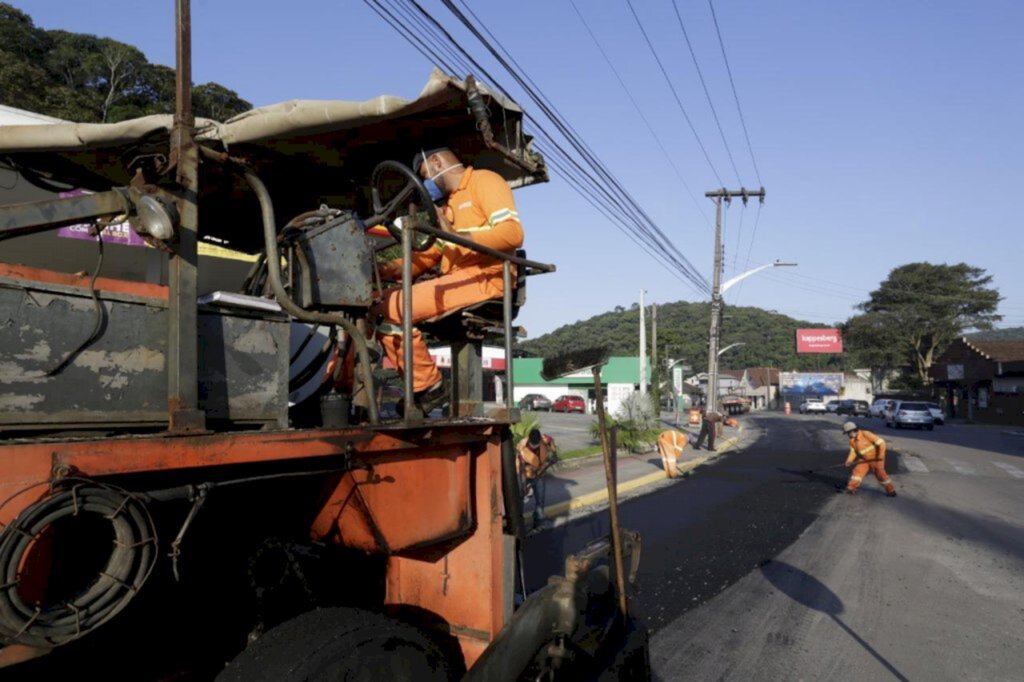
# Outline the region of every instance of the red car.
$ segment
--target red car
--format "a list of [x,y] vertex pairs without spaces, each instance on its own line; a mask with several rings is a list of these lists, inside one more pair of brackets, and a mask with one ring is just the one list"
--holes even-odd
[[564,395],[557,398],[552,404],[551,411],[558,412],[574,412],[585,413],[586,409],[585,403],[583,398],[577,395]]

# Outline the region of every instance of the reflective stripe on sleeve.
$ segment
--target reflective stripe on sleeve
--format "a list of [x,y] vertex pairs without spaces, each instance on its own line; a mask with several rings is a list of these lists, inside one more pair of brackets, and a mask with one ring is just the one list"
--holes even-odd
[[494,226],[494,225],[507,220],[514,220],[519,222],[518,213],[512,209],[504,208],[492,213],[488,219],[489,226]]
[[858,476],[851,476],[850,480],[853,481],[861,482],[863,479],[862,477]]
[[381,334],[388,335],[402,335],[403,333],[401,326],[396,325],[389,323],[382,323],[377,326],[376,331]]

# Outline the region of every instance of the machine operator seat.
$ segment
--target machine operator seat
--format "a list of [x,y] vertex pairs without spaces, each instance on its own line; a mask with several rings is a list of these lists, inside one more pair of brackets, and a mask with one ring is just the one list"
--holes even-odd
[[[499,298],[484,301],[468,306],[456,309],[417,324],[422,332],[440,340],[453,342],[466,341],[481,341],[502,336],[504,332],[503,299]],[[512,320],[516,319],[519,309],[526,303],[526,275],[518,274],[514,278],[511,300],[512,306]],[[512,326],[514,336],[525,336],[525,331],[520,327]],[[520,258],[526,258],[526,250],[518,249],[515,255]],[[522,270],[513,266],[517,270]]]

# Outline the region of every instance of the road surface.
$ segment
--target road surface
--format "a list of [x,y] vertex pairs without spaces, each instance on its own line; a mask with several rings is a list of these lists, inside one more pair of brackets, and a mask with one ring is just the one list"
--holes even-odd
[[[699,469],[692,477],[622,504],[623,525],[643,533],[643,552],[635,604],[652,631],[652,661],[657,679],[806,680],[923,679],[1021,679],[1024,661],[1024,438],[986,427],[946,426],[931,432],[891,431],[876,420],[857,420],[889,440],[896,453],[886,462],[900,496],[887,499],[872,478],[858,496],[835,495],[835,486],[845,482],[846,470],[807,471],[843,461],[846,451],[837,416],[768,416],[748,417],[747,439],[761,437],[744,449]],[[570,552],[607,528],[603,514],[574,521],[529,539],[525,552],[528,586],[535,587]]]

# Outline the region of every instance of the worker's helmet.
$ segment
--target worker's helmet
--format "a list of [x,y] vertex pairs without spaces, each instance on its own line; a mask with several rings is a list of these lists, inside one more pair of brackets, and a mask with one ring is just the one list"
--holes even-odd
[[851,422],[847,422],[842,425],[842,430],[844,434],[848,434],[854,431],[860,430],[859,428],[855,423]]

